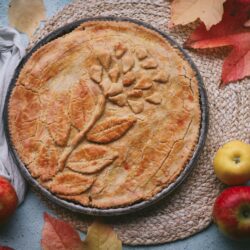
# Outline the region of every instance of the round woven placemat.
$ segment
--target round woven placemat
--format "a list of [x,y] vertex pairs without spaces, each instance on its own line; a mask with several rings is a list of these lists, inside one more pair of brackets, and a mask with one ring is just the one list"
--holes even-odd
[[[208,96],[210,112],[210,122],[208,135],[205,147],[196,167],[183,184],[173,193],[168,197],[156,205],[146,210],[129,215],[111,218],[105,218],[106,222],[112,224],[115,229],[118,233],[123,243],[131,245],[139,245],[155,244],[173,241],[187,237],[200,231],[209,225],[211,221],[212,206],[215,198],[218,194],[222,187],[215,177],[211,162],[215,152],[225,142],[232,139],[239,139],[250,143],[250,80],[246,79],[236,84],[231,84],[223,89],[219,89],[221,70],[224,54],[222,50],[211,50],[209,51],[188,51],[200,71],[204,81]],[[182,44],[191,30],[187,27],[178,28],[171,31],[167,28],[170,15],[170,2],[161,0],[146,0],[142,1],[130,0],[88,0],[82,1],[75,1],[64,8],[55,16],[46,22],[44,28],[38,31],[30,43],[30,47],[47,34],[63,25],[82,18],[100,16],[113,16],[128,17],[140,20],[146,22],[163,31],[168,33],[181,44]],[[80,215],[75,214],[47,201],[48,206],[54,210],[58,215],[72,224],[80,230],[85,231],[94,218],[90,216]]]

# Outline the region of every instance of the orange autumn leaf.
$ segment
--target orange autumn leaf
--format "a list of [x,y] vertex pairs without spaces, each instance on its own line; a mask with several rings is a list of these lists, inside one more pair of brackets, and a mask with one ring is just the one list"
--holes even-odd
[[171,20],[174,25],[185,25],[198,19],[199,19],[204,22],[205,25],[208,31],[213,25],[214,25],[220,22],[222,18],[223,12],[223,3],[227,0],[174,0],[171,5]]
[[185,44],[187,48],[188,47],[196,49],[211,48],[226,46],[231,46],[232,50],[229,55],[225,59],[223,66],[222,75],[222,84],[224,85],[230,82],[242,79],[245,77],[250,75],[250,29],[247,27],[245,25],[249,17],[250,5],[250,0],[228,0],[225,6],[225,12],[222,21],[207,31],[204,25],[205,24],[201,24],[191,35]]
[[72,226],[65,222],[58,219],[52,217],[46,213],[44,215],[44,221],[45,221],[42,233],[42,237],[41,244],[43,250],[82,250],[83,248],[82,242],[79,235],[75,229]]

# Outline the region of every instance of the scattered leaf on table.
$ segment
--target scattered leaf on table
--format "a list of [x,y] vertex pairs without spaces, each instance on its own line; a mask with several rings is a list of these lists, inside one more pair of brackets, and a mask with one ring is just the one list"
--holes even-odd
[[[243,32],[249,32],[250,30],[244,27],[244,23],[248,20],[249,16],[248,17],[248,12],[250,9],[250,4],[239,3],[234,0],[228,0],[225,5],[225,10],[222,21],[213,27],[208,31],[205,28],[204,24],[202,24],[196,28],[196,29],[191,35],[185,43],[186,47],[199,48],[210,48],[219,47],[210,43],[215,39]],[[225,45],[220,45],[223,46]]]
[[171,5],[171,19],[173,24],[176,25],[185,25],[198,19],[198,18],[202,21],[203,21],[208,31],[213,25],[214,25],[220,22],[222,18],[223,12],[223,3],[227,0],[174,0]]
[[87,236],[84,242],[84,250],[121,250],[122,248],[122,243],[119,239],[114,231],[110,226],[103,224],[99,222],[94,222],[88,229]]
[[[84,241],[81,241],[80,237],[78,233],[72,226],[65,222],[61,220],[55,218],[46,213],[44,215],[44,220],[45,222],[42,233],[41,245],[43,250],[122,250],[122,243],[117,236],[114,230],[108,225],[103,224],[99,222],[94,222],[88,229],[87,235]],[[8,248],[1,248],[0,246],[0,250],[12,250]]]
[[224,85],[230,82],[236,81],[242,79],[247,76],[250,76],[250,32],[245,32],[247,33],[242,33],[231,36],[232,37],[229,36],[223,40],[223,39],[220,40],[221,44],[229,45],[233,45],[233,49],[226,59],[224,61],[222,73],[222,84]]
[[52,217],[46,213],[45,212],[44,217],[45,222],[42,233],[41,245],[43,250],[82,250],[83,248],[82,242],[79,235],[75,229],[67,223],[65,222]]
[[191,34],[190,38],[186,41],[185,46],[196,49],[211,48],[226,46],[232,46],[233,49],[229,55],[225,60],[223,65],[222,78],[222,84],[226,84],[230,82],[242,79],[246,76],[250,76],[250,29],[244,26],[249,17],[250,5],[246,0],[240,0],[239,2],[234,0],[228,0],[225,5],[225,12],[222,21],[207,31],[203,23]]
[[45,19],[45,9],[44,5],[43,0],[11,0],[9,7],[9,11],[8,12],[10,25],[12,26],[21,32],[26,32],[30,37],[38,27],[40,23],[40,21]]
[[238,0],[239,4],[240,3],[250,4],[250,0]]
[[13,250],[15,249],[5,246],[0,246],[0,250]]

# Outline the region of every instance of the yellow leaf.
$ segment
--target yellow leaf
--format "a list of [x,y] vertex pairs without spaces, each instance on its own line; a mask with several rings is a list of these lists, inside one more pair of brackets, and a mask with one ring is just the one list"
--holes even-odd
[[218,23],[222,20],[223,10],[223,3],[227,0],[174,0],[171,7],[172,17],[171,17],[173,25],[185,25],[198,19],[198,18],[202,21],[203,21],[208,31],[213,25],[214,25]]
[[9,21],[10,25],[12,26],[21,32],[27,33],[30,37],[38,27],[40,23],[40,21],[45,19],[45,9],[44,5],[43,0],[11,0],[8,11]]
[[83,243],[83,249],[86,250],[121,250],[122,248],[122,244],[121,242],[114,231],[110,226],[103,224],[99,222],[94,222],[88,229],[87,236],[84,242]]

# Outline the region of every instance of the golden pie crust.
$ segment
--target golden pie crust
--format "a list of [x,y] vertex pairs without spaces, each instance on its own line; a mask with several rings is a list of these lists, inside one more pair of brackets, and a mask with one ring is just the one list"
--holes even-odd
[[43,186],[60,198],[76,202],[86,206],[104,208],[126,206],[143,200],[147,200],[176,180],[192,155],[198,139],[200,126],[200,109],[198,83],[194,71],[178,50],[174,48],[158,33],[133,23],[108,21],[92,21],[84,23],[72,32],[41,47],[32,55],[22,69],[12,93],[9,104],[9,124],[12,142],[18,154],[32,175]]

